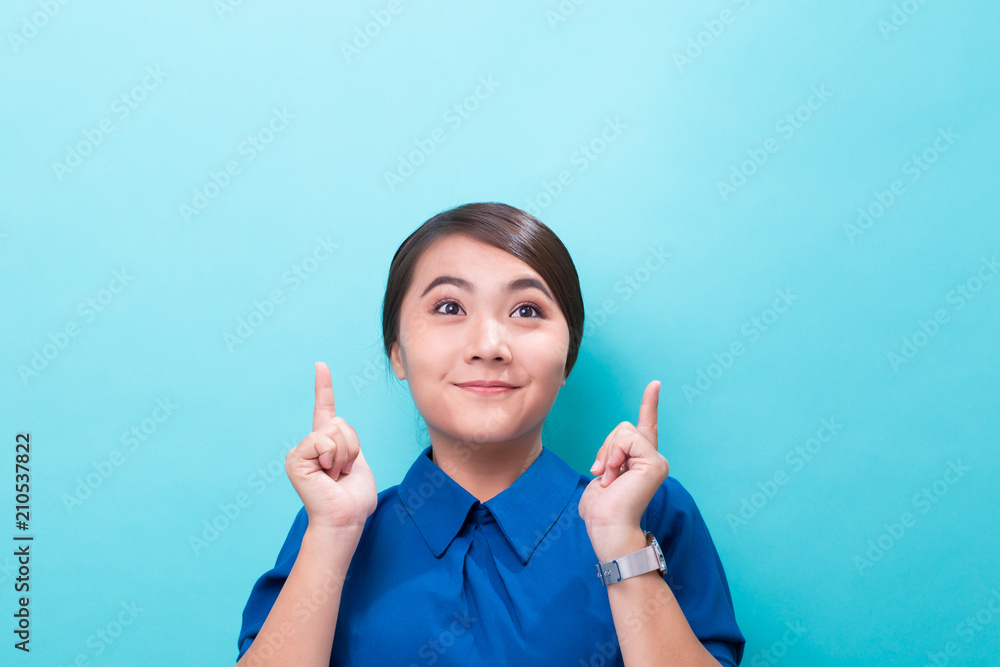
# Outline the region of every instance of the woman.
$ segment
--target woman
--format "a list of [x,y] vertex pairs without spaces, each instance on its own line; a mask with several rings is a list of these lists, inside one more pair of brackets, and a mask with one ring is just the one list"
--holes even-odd
[[407,381],[415,405],[425,421],[431,442],[398,485],[378,493],[355,431],[336,411],[329,369],[317,363],[313,431],[287,454],[286,471],[303,503],[274,566],[256,582],[245,609],[239,641],[240,665],[547,665],[738,665],[744,646],[721,562],[692,497],[668,473],[668,461],[657,452],[658,380],[645,387],[636,425],[622,421],[597,450],[591,477],[579,474],[541,444],[542,425],[574,364],[583,333],[583,303],[576,270],[565,247],[548,227],[521,210],[497,202],[462,205],[432,217],[408,237],[392,259],[383,308],[383,338],[395,377]]

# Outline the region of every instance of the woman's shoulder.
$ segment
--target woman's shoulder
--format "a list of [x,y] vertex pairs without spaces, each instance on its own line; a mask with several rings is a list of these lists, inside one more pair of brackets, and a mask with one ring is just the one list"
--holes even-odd
[[676,478],[668,476],[657,489],[649,503],[642,519],[643,528],[655,533],[669,534],[689,529],[694,525],[703,525],[703,520],[699,509],[693,497],[686,487]]

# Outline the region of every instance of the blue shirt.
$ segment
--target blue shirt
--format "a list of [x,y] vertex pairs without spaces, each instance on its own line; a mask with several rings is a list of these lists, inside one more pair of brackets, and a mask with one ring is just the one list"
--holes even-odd
[[[343,587],[330,664],[339,666],[534,665],[577,667],[623,665],[607,592],[597,575],[597,559],[577,505],[592,476],[580,474],[544,446],[539,456],[509,488],[482,503],[443,472],[432,460],[428,446],[413,464],[400,484],[378,493],[377,509],[367,520]],[[689,492],[669,476],[655,493],[639,525],[655,534],[667,561],[666,579],[697,638],[724,666],[738,665],[746,642],[737,625],[726,575],[706,526]],[[297,515],[273,567],[256,581],[245,608],[238,643],[240,658],[255,639],[295,561],[308,522],[304,507]]]

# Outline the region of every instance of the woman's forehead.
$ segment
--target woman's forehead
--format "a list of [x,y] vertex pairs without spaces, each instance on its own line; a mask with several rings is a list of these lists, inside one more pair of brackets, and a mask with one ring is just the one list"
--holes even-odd
[[491,278],[499,282],[499,277],[494,275],[497,270],[520,273],[537,277],[538,275],[528,264],[506,251],[484,242],[462,234],[453,234],[436,241],[426,249],[419,259],[415,268],[415,275],[431,279],[444,272],[463,278],[472,282],[486,281]]
[[449,237],[438,241],[420,257],[404,301],[417,301],[431,293],[434,287],[444,284],[473,295],[500,293],[503,297],[524,292],[536,293],[542,299],[555,300],[552,290],[541,275],[520,259],[501,249],[475,239],[453,239]]

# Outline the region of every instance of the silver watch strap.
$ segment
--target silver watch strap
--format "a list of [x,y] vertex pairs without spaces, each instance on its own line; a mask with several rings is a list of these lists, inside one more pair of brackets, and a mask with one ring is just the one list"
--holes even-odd
[[628,578],[656,570],[665,573],[666,569],[666,563],[655,537],[647,531],[646,534],[648,546],[640,550],[614,560],[597,563],[598,576],[604,585],[616,583]]

